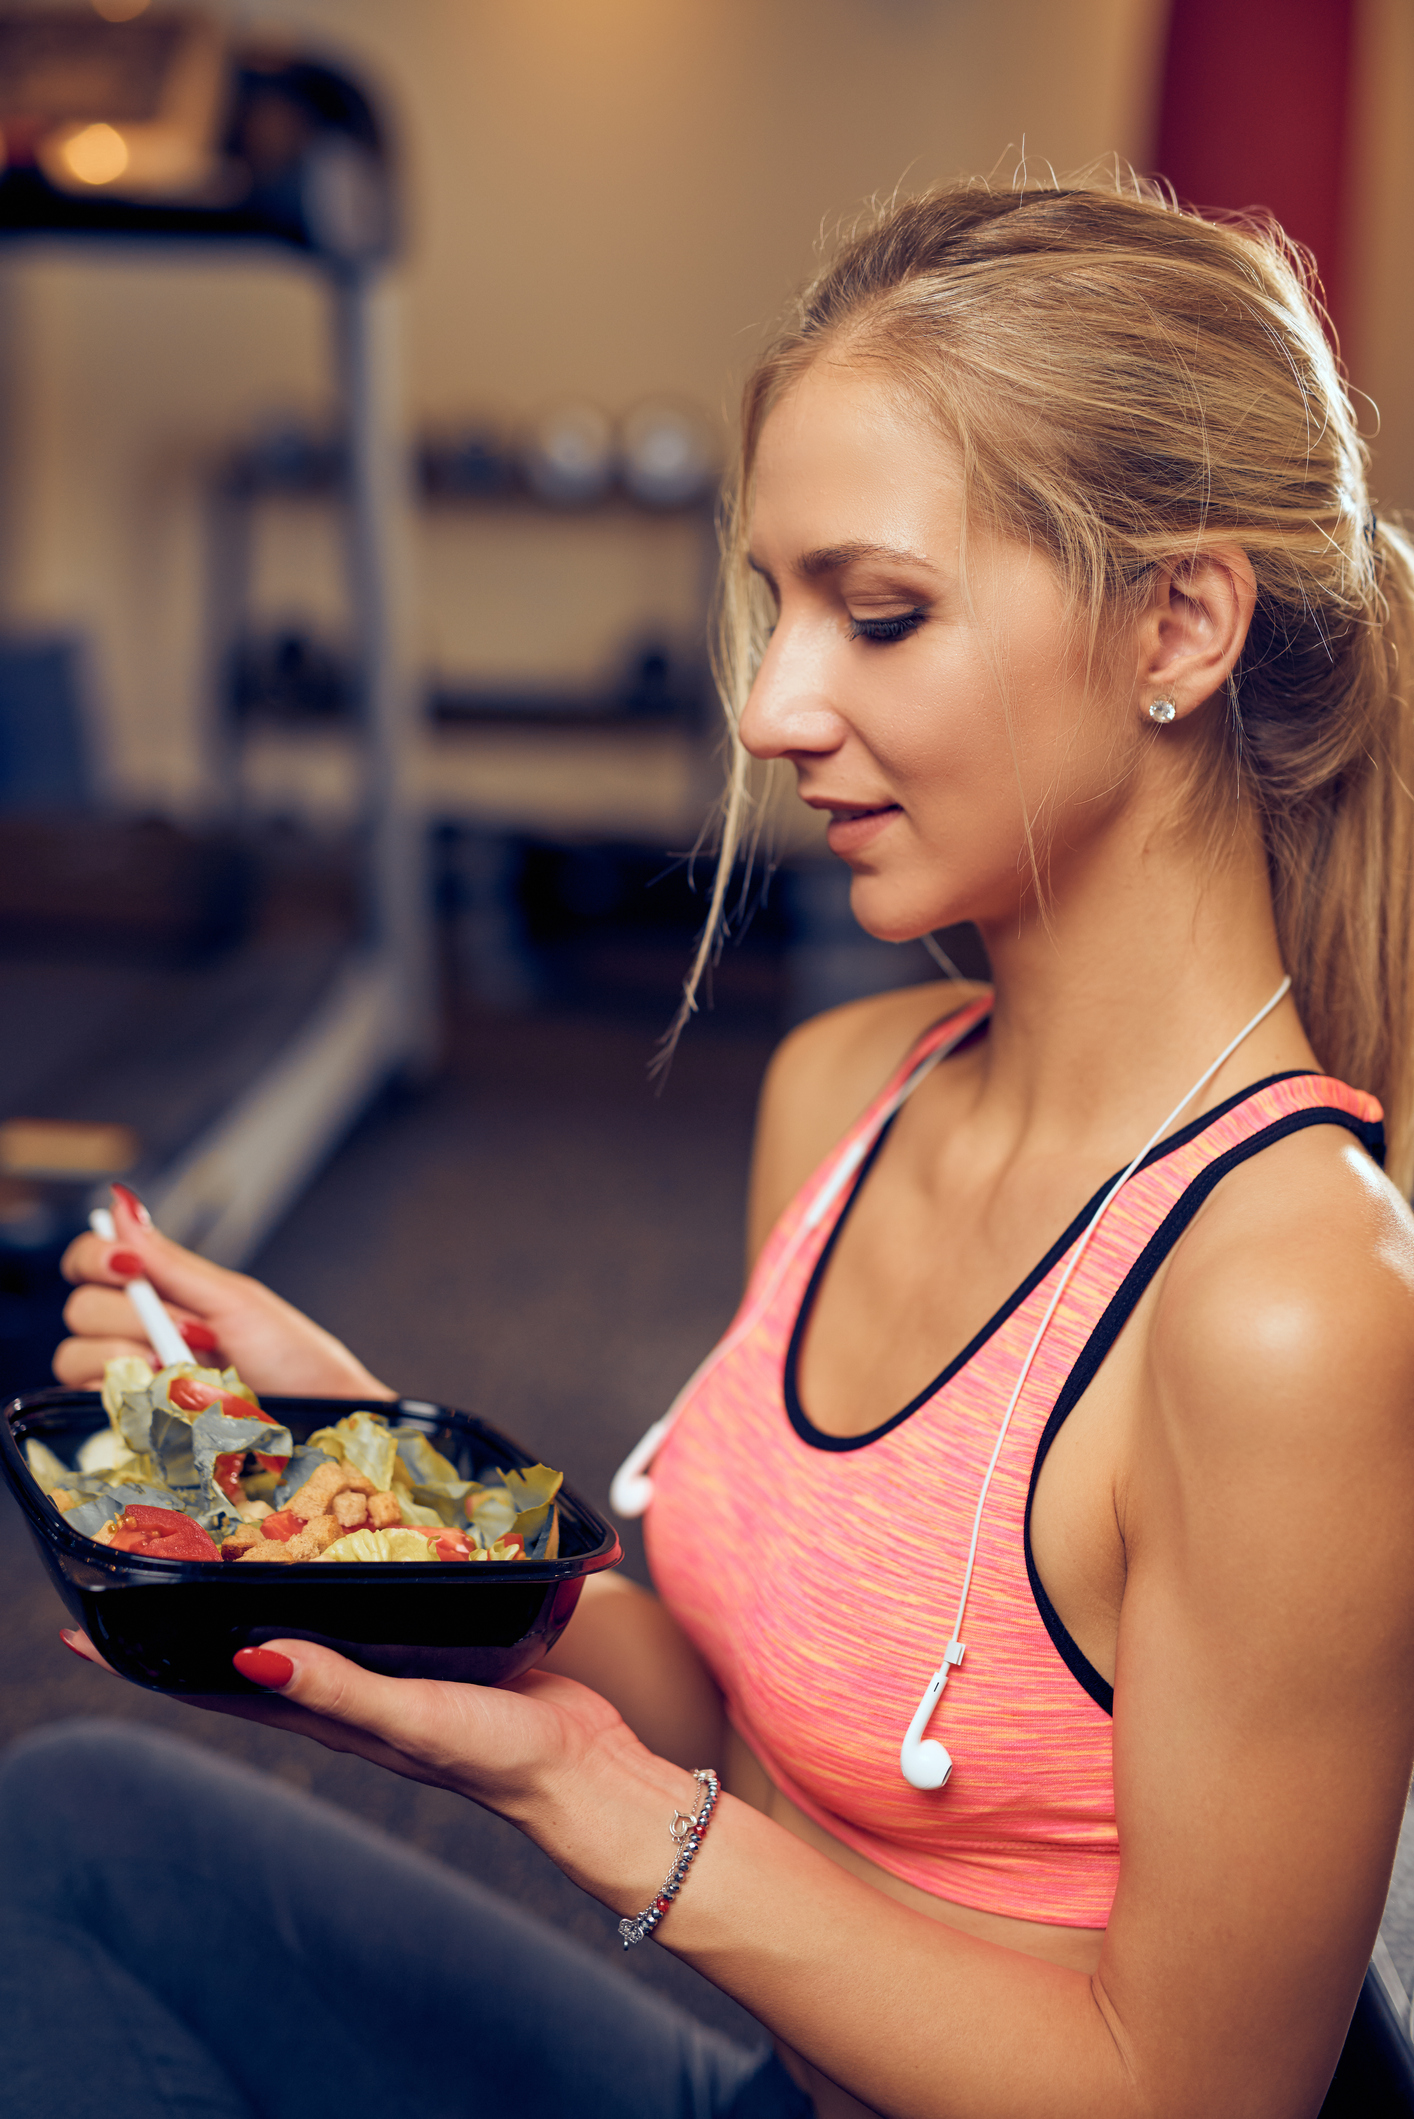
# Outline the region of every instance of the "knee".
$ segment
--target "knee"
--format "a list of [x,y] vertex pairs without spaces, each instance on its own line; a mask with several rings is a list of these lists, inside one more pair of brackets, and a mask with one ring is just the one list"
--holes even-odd
[[186,1749],[155,1733],[118,1722],[80,1720],[44,1726],[27,1734],[0,1756],[0,1870],[17,1886],[34,1873],[52,1878],[95,1847],[110,1847],[170,1811],[169,1757]]

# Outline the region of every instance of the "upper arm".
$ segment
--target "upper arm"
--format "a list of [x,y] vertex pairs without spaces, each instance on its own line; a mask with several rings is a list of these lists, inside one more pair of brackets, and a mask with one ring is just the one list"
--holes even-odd
[[748,1262],[753,1261],[777,1219],[804,1182],[859,1115],[922,1032],[942,1016],[965,1004],[986,989],[971,983],[939,981],[869,997],[812,1018],[790,1034],[776,1050],[763,1083],[753,1151],[748,1213]]
[[[1331,1134],[1302,1136],[1270,1152],[1317,1175],[1298,1212],[1267,1212],[1258,1186],[1176,1257],[1153,1320],[1146,1404],[1121,1510],[1128,1567],[1116,1667],[1114,1739],[1121,1878],[1098,1979],[1118,2035],[1168,2078],[1190,2084],[1193,2107],[1262,2115],[1314,2111],[1333,2067],[1377,1927],[1414,1758],[1414,1249],[1408,1217],[1355,1150],[1334,1151]],[[1266,1207],[1281,1203],[1282,1169],[1272,1168]]]

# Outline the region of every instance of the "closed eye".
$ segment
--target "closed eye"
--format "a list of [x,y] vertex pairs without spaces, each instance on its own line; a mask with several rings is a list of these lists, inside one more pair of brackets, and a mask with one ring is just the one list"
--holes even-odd
[[921,608],[910,612],[892,617],[877,619],[851,619],[849,625],[849,638],[854,641],[866,640],[882,644],[889,644],[909,638],[924,621],[926,614]]

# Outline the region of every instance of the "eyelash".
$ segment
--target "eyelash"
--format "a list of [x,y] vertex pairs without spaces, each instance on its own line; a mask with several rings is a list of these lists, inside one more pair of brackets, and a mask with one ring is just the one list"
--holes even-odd
[[897,617],[875,620],[850,620],[849,636],[852,641],[865,640],[885,645],[895,643],[911,636],[923,622],[926,614],[919,608]]

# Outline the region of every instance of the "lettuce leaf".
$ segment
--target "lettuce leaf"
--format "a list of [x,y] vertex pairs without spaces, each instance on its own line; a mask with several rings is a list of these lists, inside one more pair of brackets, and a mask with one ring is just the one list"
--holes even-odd
[[112,1426],[117,1429],[118,1417],[127,1395],[145,1393],[153,1381],[153,1372],[145,1360],[137,1357],[120,1357],[108,1362],[105,1367],[101,1393],[102,1403]]
[[44,1493],[49,1494],[55,1486],[69,1487],[74,1476],[53,1451],[34,1437],[26,1440],[25,1452],[29,1470]]
[[563,1475],[539,1463],[522,1471],[499,1472],[501,1484],[471,1488],[465,1501],[465,1510],[478,1544],[488,1546],[512,1532],[521,1534],[529,1558],[554,1557],[548,1548],[553,1539],[557,1545],[558,1515],[552,1506],[563,1482]]
[[460,1525],[460,1503],[474,1482],[460,1478],[454,1465],[434,1448],[423,1432],[410,1426],[391,1429],[396,1441],[398,1462],[393,1474],[393,1486],[414,1521],[437,1521],[448,1526]]
[[367,1476],[378,1491],[391,1491],[397,1458],[397,1444],[385,1418],[361,1410],[342,1419],[333,1426],[316,1431],[308,1438],[310,1447],[316,1447]]
[[97,1430],[86,1439],[75,1457],[75,1469],[82,1474],[107,1473],[111,1478],[122,1468],[145,1462],[141,1457],[135,1456],[120,1433],[111,1426]]
[[426,1561],[432,1558],[428,1539],[415,1530],[394,1527],[386,1530],[358,1529],[337,1540],[318,1556],[318,1564],[339,1561]]
[[[26,1441],[26,1454],[30,1470],[44,1493],[49,1495],[57,1486],[87,1497],[95,1496],[115,1485],[154,1485],[158,1475],[150,1457],[135,1457],[125,1452],[120,1463],[90,1472],[70,1471],[55,1454],[33,1437]],[[71,1520],[74,1511],[67,1511]]]

